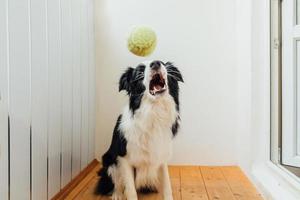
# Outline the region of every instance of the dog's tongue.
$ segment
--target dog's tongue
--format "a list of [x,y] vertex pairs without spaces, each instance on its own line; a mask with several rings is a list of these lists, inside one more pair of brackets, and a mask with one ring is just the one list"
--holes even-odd
[[156,91],[159,91],[163,88],[159,85],[155,85],[154,88]]

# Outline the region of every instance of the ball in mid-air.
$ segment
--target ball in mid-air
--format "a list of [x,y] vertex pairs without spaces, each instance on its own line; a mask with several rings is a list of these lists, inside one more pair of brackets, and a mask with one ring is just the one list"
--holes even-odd
[[147,56],[151,54],[154,50],[156,46],[157,41],[155,32],[151,29],[151,28],[142,26],[140,27],[135,27],[129,36],[127,45],[129,50],[130,51],[134,54],[138,56]]

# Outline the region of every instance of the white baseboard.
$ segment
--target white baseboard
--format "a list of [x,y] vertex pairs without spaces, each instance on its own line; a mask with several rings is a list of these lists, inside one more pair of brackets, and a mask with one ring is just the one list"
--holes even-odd
[[253,166],[251,171],[251,175],[253,179],[254,183],[266,199],[277,200],[300,200],[300,182],[297,177],[296,177],[285,169],[284,168],[274,164],[271,162],[269,162],[265,164],[258,164]]

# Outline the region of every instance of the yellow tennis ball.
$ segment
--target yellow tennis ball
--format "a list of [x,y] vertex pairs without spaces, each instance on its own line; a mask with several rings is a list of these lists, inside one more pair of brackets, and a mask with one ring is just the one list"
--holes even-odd
[[155,32],[151,29],[147,27],[141,26],[142,27],[138,27],[134,28],[128,38],[127,44],[129,51],[138,56],[147,56],[151,54],[154,50],[156,46],[157,41]]

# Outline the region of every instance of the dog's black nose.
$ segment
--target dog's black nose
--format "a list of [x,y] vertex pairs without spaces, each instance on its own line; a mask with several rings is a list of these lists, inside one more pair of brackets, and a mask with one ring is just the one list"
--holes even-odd
[[161,65],[160,61],[154,61],[150,64],[150,68],[154,70],[156,70],[160,69]]

